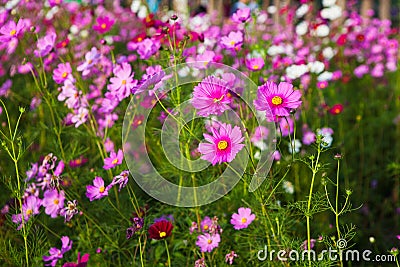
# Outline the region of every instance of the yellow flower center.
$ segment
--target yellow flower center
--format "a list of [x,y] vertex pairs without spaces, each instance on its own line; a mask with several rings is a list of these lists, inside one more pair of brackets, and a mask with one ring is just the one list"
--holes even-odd
[[68,74],[67,72],[63,72],[62,74],[62,78],[66,78]]
[[166,236],[166,232],[159,232],[160,238],[162,238]]
[[105,191],[105,187],[103,186],[102,185],[99,189],[99,192],[102,193]]
[[32,209],[28,209],[26,212],[26,213],[29,217],[33,212]]
[[277,96],[274,96],[271,101],[273,105],[279,106],[278,105],[282,104],[283,101],[281,97]]
[[14,29],[10,31],[10,36],[14,36],[16,34],[16,30]]
[[208,230],[209,226],[208,225],[204,225],[203,228],[204,230]]
[[57,199],[56,199],[52,202],[56,205],[60,204],[59,203],[59,200]]
[[216,103],[220,101],[223,99],[224,95],[223,95],[219,98],[215,98],[214,97],[213,102]]
[[254,65],[253,68],[254,69],[256,70],[260,68],[259,67],[258,65]]
[[226,141],[222,140],[223,141],[219,141],[217,145],[218,149],[220,150],[224,150],[228,147],[228,143]]
[[89,64],[90,64],[94,61],[90,59],[86,62]]
[[140,42],[144,39],[142,37],[138,37],[137,41]]
[[207,243],[210,244],[212,243],[212,240],[208,239]]
[[102,23],[101,26],[102,29],[106,29],[107,25],[104,23]]
[[231,41],[230,44],[230,45],[234,46],[235,45],[235,41]]
[[112,163],[113,164],[117,164],[118,163],[118,159],[117,158],[113,160]]
[[242,223],[246,223],[247,221],[247,219],[246,218],[242,218],[241,221]]
[[122,83],[124,85],[126,85],[126,80],[122,80],[121,84]]
[[74,210],[75,209],[75,205],[73,204],[68,204],[68,209],[70,210]]

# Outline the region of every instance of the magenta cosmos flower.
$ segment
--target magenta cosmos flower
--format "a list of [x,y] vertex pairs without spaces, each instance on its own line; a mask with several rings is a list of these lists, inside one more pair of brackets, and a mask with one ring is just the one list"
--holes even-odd
[[[301,92],[298,90],[293,90],[293,85],[285,82],[282,82],[278,85],[271,81],[267,81],[266,83],[258,88],[257,98],[254,102],[255,108],[260,111],[267,111],[267,118],[274,121],[277,121],[277,117],[289,116],[292,109],[296,109],[301,105],[302,101],[300,100],[301,96]],[[268,109],[268,105],[271,110],[272,114],[269,114]]]
[[104,159],[104,164],[103,168],[106,170],[113,168],[116,166],[121,164],[123,159],[123,153],[121,149],[120,148],[116,154],[113,150],[110,154],[110,157]]
[[95,177],[95,178],[93,181],[93,185],[90,185],[86,186],[87,190],[86,195],[89,199],[91,201],[98,199],[100,199],[108,195],[108,191],[106,187],[104,185],[104,180],[100,177]]
[[230,222],[234,227],[234,229],[238,230],[246,228],[250,225],[255,218],[255,214],[251,214],[251,209],[249,208],[244,208],[242,207],[238,209],[238,213],[234,213],[231,218]]
[[58,260],[62,258],[63,258],[64,253],[72,249],[72,242],[69,238],[68,236],[63,236],[62,238],[61,236],[62,245],[61,249],[55,248],[57,247],[52,247],[49,251],[50,256],[43,256],[43,261],[48,262],[50,262],[44,265],[47,266],[56,266]]
[[249,70],[253,71],[257,71],[263,68],[264,66],[264,62],[263,58],[259,57],[258,58],[254,58],[246,59],[246,66]]
[[198,115],[205,117],[212,115],[221,115],[224,111],[230,109],[229,105],[232,99],[227,96],[228,92],[228,86],[227,82],[214,76],[208,76],[201,81],[198,85],[194,87],[193,97],[192,104],[197,110]]
[[97,24],[93,25],[93,29],[101,34],[103,34],[109,31],[113,25],[114,24],[114,20],[113,20],[108,17],[98,17],[96,20]]
[[114,69],[114,73],[115,77],[110,78],[110,80],[111,84],[108,85],[108,89],[111,93],[113,95],[120,101],[125,98],[129,96],[131,94],[131,90],[137,85],[138,81],[133,79],[133,75],[131,66],[129,63],[125,62],[120,65],[117,65]]
[[59,193],[58,190],[48,190],[44,192],[44,197],[42,203],[42,204],[45,208],[45,213],[51,217],[52,218],[56,218],[64,207],[65,195],[64,191],[61,190]]
[[56,33],[54,32],[50,32],[43,37],[37,40],[37,49],[35,50],[34,51],[35,56],[38,57],[43,57],[49,54],[54,47],[56,38]]
[[58,84],[60,84],[64,83],[67,79],[73,82],[74,80],[71,74],[72,73],[72,69],[70,63],[68,62],[64,63],[62,63],[58,64],[57,68],[53,70],[53,77],[54,81]]
[[250,19],[251,12],[250,8],[244,8],[242,9],[238,9],[232,16],[232,20],[235,22],[240,23],[244,23],[249,21]]
[[244,146],[243,142],[244,138],[240,129],[238,126],[233,127],[233,130],[231,125],[225,123],[221,123],[219,129],[211,128],[212,136],[208,134],[203,134],[204,138],[211,143],[200,143],[198,150],[202,154],[201,158],[210,162],[214,165],[218,162],[219,163],[226,162],[230,162],[234,159],[236,155]]
[[214,248],[218,247],[220,240],[220,235],[218,234],[211,235],[208,233],[204,233],[206,234],[200,235],[198,237],[196,243],[196,245],[200,247],[201,252],[211,252]]
[[210,143],[200,143],[198,149],[202,156],[201,158],[210,162],[214,165],[218,162],[219,163],[226,162],[230,162],[234,159],[236,155],[244,146],[243,142],[244,138],[240,129],[237,125],[232,129],[232,125],[221,123],[219,129],[211,128],[212,136],[208,134],[203,134],[204,138]]
[[235,32],[231,31],[228,36],[223,36],[221,39],[221,43],[222,47],[232,51],[239,51],[243,43],[243,33],[239,31]]

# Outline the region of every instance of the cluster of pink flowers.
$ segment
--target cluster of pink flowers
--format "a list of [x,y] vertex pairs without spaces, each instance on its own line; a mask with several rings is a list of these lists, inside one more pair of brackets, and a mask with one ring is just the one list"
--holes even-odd
[[[69,201],[66,206],[64,206],[65,198],[65,191],[60,189],[60,183],[62,183],[62,173],[65,166],[63,161],[58,161],[56,156],[51,153],[47,155],[39,162],[32,164],[31,169],[26,172],[27,177],[26,182],[29,182],[22,200],[23,202],[22,213],[12,215],[12,221],[19,225],[18,230],[29,220],[31,216],[39,214],[41,205],[45,208],[44,212],[52,218],[63,216],[67,222],[79,211],[76,209],[77,204],[75,200],[73,202]],[[34,182],[30,182],[33,178]],[[44,196],[41,200],[40,196]]]

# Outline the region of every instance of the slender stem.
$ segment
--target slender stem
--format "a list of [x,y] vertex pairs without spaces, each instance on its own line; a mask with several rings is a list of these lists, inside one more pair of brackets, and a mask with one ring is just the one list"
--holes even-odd
[[141,234],[139,237],[139,242],[140,256],[141,266],[144,267],[143,254],[141,242]]
[[165,247],[167,252],[168,262],[168,267],[171,267],[172,266],[171,263],[169,251],[168,246],[166,239],[164,239]]
[[[310,223],[310,219],[311,215],[310,214],[311,206],[311,202],[314,184],[316,173],[318,172],[319,166],[319,159],[321,151],[321,148],[319,143],[317,143],[318,148],[317,149],[317,155],[316,162],[312,161],[312,177],[308,199],[307,210],[306,216],[307,230],[307,248],[310,252],[311,248],[311,238]],[[309,266],[311,266],[311,260],[309,256]]]

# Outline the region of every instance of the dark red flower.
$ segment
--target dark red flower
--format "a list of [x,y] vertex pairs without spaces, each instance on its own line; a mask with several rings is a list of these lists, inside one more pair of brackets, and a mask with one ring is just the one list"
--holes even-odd
[[67,263],[64,264],[63,267],[86,267],[89,259],[90,254],[85,254],[81,259],[80,254],[78,251],[78,262],[76,263],[71,262]]
[[69,166],[72,168],[80,167],[81,166],[85,164],[88,160],[86,157],[85,159],[82,155],[78,158],[74,159],[69,162]]
[[329,113],[333,115],[337,115],[341,113],[343,110],[343,105],[341,104],[336,104],[334,105],[330,108]]
[[161,220],[163,221],[159,221],[151,225],[148,230],[149,236],[149,238],[158,240],[163,239],[164,239],[170,236],[173,228],[173,226],[171,222],[166,220]]

